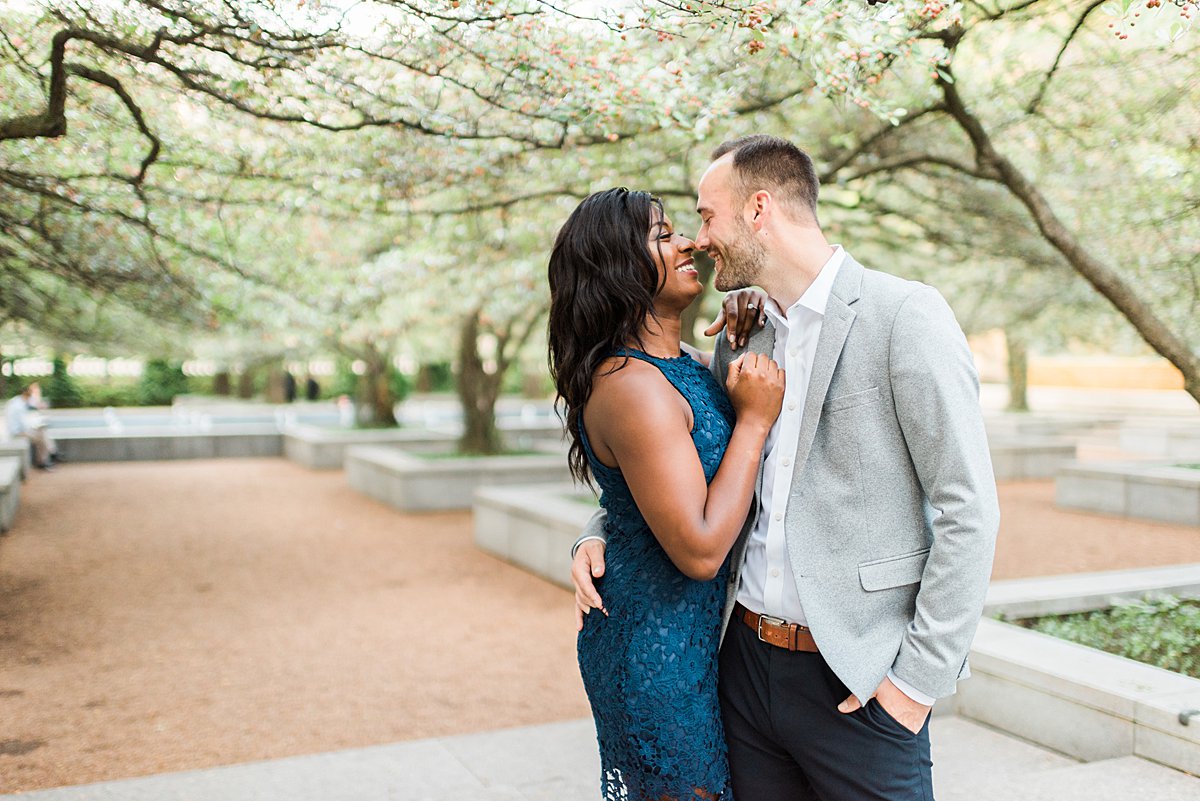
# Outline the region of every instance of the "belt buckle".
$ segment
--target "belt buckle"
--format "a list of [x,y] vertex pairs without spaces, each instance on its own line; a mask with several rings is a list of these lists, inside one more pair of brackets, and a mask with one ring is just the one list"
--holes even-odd
[[764,622],[778,626],[786,626],[786,622],[784,619],[763,614],[759,616],[757,631],[757,636],[760,641],[767,642],[763,635],[763,626]]

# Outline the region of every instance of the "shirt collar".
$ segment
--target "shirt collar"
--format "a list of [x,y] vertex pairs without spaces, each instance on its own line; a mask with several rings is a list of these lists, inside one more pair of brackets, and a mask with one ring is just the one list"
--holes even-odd
[[803,307],[823,316],[826,310],[834,282],[845,257],[845,252],[841,245],[833,245],[834,252],[823,266],[814,280],[792,307],[788,309],[786,314],[779,310],[778,304],[770,299],[766,305],[766,311],[775,318],[786,320],[786,316],[799,307]]

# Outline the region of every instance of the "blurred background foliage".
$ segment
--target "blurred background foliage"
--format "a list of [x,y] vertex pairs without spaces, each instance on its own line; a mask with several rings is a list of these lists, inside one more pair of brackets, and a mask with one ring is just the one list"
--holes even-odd
[[[760,130],[787,136],[814,155],[824,184],[820,213],[826,232],[869,266],[928,281],[946,293],[967,332],[1003,331],[1015,370],[1029,349],[1162,355],[1180,370],[1192,395],[1200,399],[1200,141],[1200,87],[1191,3],[1051,0],[839,2],[645,2],[552,4],[535,0],[214,1],[0,0],[0,360],[34,353],[137,357],[148,360],[140,383],[52,378],[56,405],[162,401],[186,391],[261,392],[281,363],[323,356],[340,365],[321,392],[354,395],[381,416],[410,391],[460,391],[465,405],[487,410],[497,391],[546,389],[544,359],[545,263],[556,228],[586,193],[619,184],[658,192],[682,231],[695,229],[694,187],[713,147],[726,138]],[[188,358],[215,362],[220,379],[187,379],[177,366]],[[718,301],[710,292],[695,314],[710,320]]]

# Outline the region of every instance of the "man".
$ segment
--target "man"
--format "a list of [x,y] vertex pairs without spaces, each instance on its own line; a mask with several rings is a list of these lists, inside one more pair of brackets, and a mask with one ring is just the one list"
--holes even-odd
[[[714,258],[719,291],[757,285],[768,292],[765,325],[737,349],[721,337],[711,367],[722,384],[729,363],[747,349],[769,354],[787,371],[784,406],[764,449],[756,506],[731,554],[732,578],[725,608],[720,668],[720,691],[735,797],[742,801],[933,798],[927,717],[934,700],[953,693],[957,680],[968,675],[966,657],[980,616],[992,562],[999,512],[978,397],[978,380],[964,336],[945,301],[930,287],[863,268],[840,247],[828,245],[816,217],[818,182],[809,156],[785,140],[756,134],[721,145],[700,183],[697,209],[703,222],[695,243]],[[602,512],[577,543],[573,572],[581,613],[602,605],[591,578],[604,575]]]
[[26,385],[19,394],[10,399],[5,406],[5,422],[9,438],[27,440],[32,443],[34,450],[34,465],[40,469],[52,471],[51,456],[51,443],[46,434],[44,426],[31,424],[34,411],[32,400],[34,385]]

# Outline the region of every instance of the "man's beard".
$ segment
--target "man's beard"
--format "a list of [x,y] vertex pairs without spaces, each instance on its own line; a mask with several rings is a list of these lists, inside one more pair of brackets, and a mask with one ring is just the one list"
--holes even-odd
[[755,235],[753,229],[739,217],[736,222],[736,238],[720,249],[717,254],[721,257],[720,269],[716,273],[713,284],[718,291],[726,292],[744,288],[757,284],[767,257],[765,248]]

